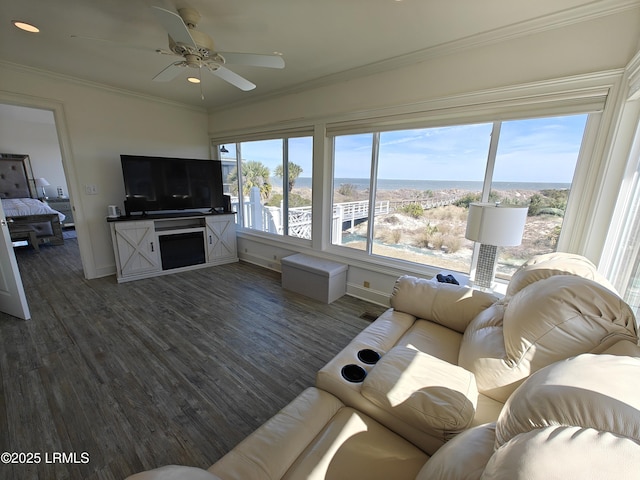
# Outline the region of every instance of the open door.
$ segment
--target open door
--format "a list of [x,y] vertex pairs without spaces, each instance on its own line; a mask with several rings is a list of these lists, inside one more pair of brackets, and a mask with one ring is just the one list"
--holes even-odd
[[0,202],[0,229],[2,233],[0,240],[0,311],[21,319],[28,320],[31,318],[21,278],[11,240],[7,222],[4,211]]

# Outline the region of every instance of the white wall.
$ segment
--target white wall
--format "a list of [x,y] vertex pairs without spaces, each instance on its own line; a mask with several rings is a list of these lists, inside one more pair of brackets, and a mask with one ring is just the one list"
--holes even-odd
[[[106,221],[107,205],[116,204],[123,208],[124,192],[119,154],[158,155],[210,159],[207,130],[207,116],[205,111],[144,97],[44,73],[24,67],[4,64],[0,77],[0,103],[54,109],[58,118],[64,123],[61,141],[66,155],[64,162],[70,197],[75,209],[74,217],[86,276],[92,278],[115,273],[115,262],[108,225]],[[87,195],[85,185],[97,185],[98,195]]]
[[[214,139],[232,139],[234,135],[276,128],[314,125],[320,131],[325,123],[363,119],[421,111],[427,105],[470,105],[480,97],[473,95],[479,92],[498,91],[534,83],[554,82],[561,84],[566,81],[566,92],[571,91],[571,78],[592,76],[599,73],[611,75],[610,92],[602,122],[599,127],[594,157],[607,158],[606,178],[599,174],[601,168],[595,165],[593,184],[599,183],[603,196],[589,194],[579,206],[595,212],[595,205],[602,204],[612,208],[625,157],[608,157],[609,142],[615,131],[620,99],[617,90],[623,78],[624,69],[637,50],[640,37],[640,7],[580,23],[567,22],[556,28],[537,31],[523,35],[513,34],[501,39],[499,31],[494,38],[483,37],[475,46],[469,40],[435,49],[420,62],[370,74],[365,77],[348,79],[333,84],[319,85],[309,91],[294,91],[285,96],[269,98],[250,104],[240,104],[213,112],[209,116],[209,132]],[[411,267],[411,271],[390,267],[382,262],[376,265],[374,258],[368,263],[349,258],[336,258],[335,252],[311,250],[304,246],[272,242],[258,236],[240,232],[239,257],[279,271],[279,261],[273,261],[290,251],[308,251],[349,263],[348,293],[384,304],[399,273],[425,274],[424,269]],[[584,254],[597,260],[604,240],[599,237]],[[598,220],[595,215],[582,221],[578,234],[588,233]],[[606,213],[599,211],[598,215],[606,220]],[[331,172],[327,167],[313,170]],[[371,285],[368,289],[363,287],[365,281]]]

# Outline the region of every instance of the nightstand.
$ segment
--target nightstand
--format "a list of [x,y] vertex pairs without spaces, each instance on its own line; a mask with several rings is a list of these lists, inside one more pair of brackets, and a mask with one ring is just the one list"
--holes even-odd
[[74,226],[73,212],[71,206],[69,198],[54,198],[50,197],[46,199],[46,203],[53,209],[65,215],[65,219],[61,226],[65,227]]

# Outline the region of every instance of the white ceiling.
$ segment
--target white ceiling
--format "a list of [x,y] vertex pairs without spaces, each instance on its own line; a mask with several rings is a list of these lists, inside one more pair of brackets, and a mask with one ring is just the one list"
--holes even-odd
[[[323,81],[339,81],[376,70],[393,68],[403,61],[414,61],[444,46],[473,41],[474,37],[483,39],[523,30],[564,23],[617,8],[635,2],[631,0],[535,0],[187,0],[0,0],[0,60],[209,109],[301,88]],[[167,83],[151,81],[155,75],[178,58],[156,53],[156,49],[168,49],[167,35],[152,13],[152,4],[174,11],[185,6],[197,9],[202,17],[197,29],[213,37],[218,51],[265,53],[281,52],[287,64],[283,70],[238,66],[228,67],[258,85],[255,90],[244,92],[203,70],[202,101],[200,87],[186,82],[187,72]],[[21,20],[37,25],[41,33],[29,34],[11,26],[11,20]]]

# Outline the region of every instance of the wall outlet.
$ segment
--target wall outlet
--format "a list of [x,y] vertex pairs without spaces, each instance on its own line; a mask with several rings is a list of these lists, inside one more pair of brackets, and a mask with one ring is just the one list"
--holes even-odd
[[87,195],[97,195],[98,193],[98,189],[96,185],[85,185],[85,191]]
[[363,284],[364,288],[370,288],[370,282],[368,281],[364,281]]

